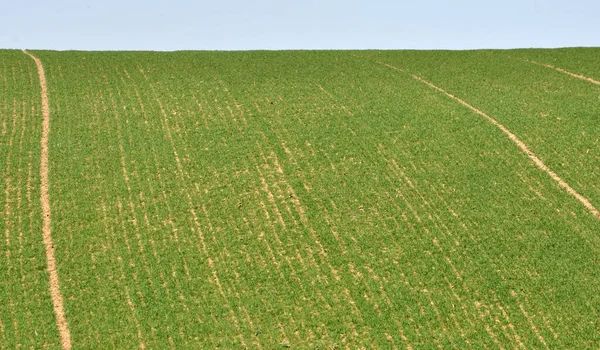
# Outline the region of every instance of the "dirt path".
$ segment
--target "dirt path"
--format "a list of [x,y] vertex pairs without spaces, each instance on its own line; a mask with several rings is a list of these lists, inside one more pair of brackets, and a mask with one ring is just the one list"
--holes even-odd
[[522,151],[526,153],[531,160],[535,163],[537,167],[544,171],[563,188],[583,204],[596,218],[600,219],[600,212],[593,206],[589,200],[578,193],[566,182],[550,169],[514,134],[496,120],[463,100],[436,86],[420,77],[410,73],[402,69],[383,62],[377,62],[380,64],[409,75],[432,88],[459,102],[476,113],[484,117],[507,135]]
[[54,245],[51,234],[51,211],[49,195],[49,152],[48,145],[50,126],[50,113],[45,75],[42,63],[37,57],[25,50],[24,53],[35,61],[38,71],[41,89],[42,111],[43,115],[42,120],[41,153],[40,171],[41,183],[41,200],[43,227],[43,240],[45,247],[47,262],[47,269],[49,274],[50,292],[57,324],[61,340],[62,349],[71,349],[71,337],[64,311],[63,297],[60,290],[58,273],[57,271]]
[[546,67],[547,68],[553,69],[560,72],[571,76],[580,79],[585,80],[594,84],[599,85],[600,85],[600,81],[595,80],[586,76],[570,72],[565,70],[561,68],[556,67],[549,64],[542,63],[530,60],[524,60],[527,62]]

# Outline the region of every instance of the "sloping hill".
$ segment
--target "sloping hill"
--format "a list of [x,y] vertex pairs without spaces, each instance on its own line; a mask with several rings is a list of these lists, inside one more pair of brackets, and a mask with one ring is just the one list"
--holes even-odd
[[[358,348],[587,348],[599,343],[600,221],[595,210],[600,207],[599,85],[529,61],[544,63],[593,79],[596,49],[451,52],[397,51],[207,52],[32,52],[44,64],[50,104],[49,170],[53,247],[72,347],[161,348]],[[35,63],[21,52],[2,51],[1,160],[5,186],[0,219],[4,268],[0,336],[6,346],[56,347],[61,344],[51,297],[43,242],[39,171],[42,118],[39,84]]]

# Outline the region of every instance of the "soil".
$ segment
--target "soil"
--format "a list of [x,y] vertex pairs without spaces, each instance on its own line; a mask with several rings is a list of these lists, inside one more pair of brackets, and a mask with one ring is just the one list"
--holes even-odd
[[55,249],[51,234],[51,211],[49,195],[49,150],[48,145],[50,126],[50,112],[46,82],[44,70],[41,60],[25,50],[24,53],[34,60],[37,66],[41,89],[42,111],[41,159],[40,164],[41,190],[41,197],[42,217],[43,223],[42,230],[43,240],[45,247],[47,262],[47,268],[49,275],[50,292],[57,324],[63,349],[71,349],[71,338],[70,333],[66,319],[64,309],[63,297],[60,290],[59,279],[56,263],[55,253]]

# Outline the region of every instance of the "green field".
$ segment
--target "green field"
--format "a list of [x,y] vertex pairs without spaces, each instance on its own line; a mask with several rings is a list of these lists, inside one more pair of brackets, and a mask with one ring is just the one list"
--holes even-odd
[[[118,348],[333,349],[338,348],[573,349],[596,348],[600,342],[600,219],[533,162],[501,129],[464,105],[411,76],[416,75],[481,110],[516,135],[549,168],[596,208],[600,208],[600,85],[534,63],[546,63],[598,81],[600,49],[490,51],[326,51],[236,52],[69,52],[31,51],[44,65],[50,108],[49,168],[52,233],[61,292],[73,348]],[[0,50],[0,232],[4,237],[0,242],[0,348],[61,348],[61,341],[51,298],[42,229],[40,197],[40,143],[42,120],[39,76],[34,61],[21,51]]]

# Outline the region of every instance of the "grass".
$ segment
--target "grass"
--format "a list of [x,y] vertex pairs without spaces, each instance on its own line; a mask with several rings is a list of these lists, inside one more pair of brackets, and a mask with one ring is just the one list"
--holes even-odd
[[[598,86],[518,59],[533,59],[592,77],[597,49],[450,52],[368,51],[240,52],[34,52],[45,65],[51,109],[50,166],[53,236],[67,317],[74,347],[224,348],[467,347],[587,348],[598,344],[600,222],[528,158],[494,125],[455,101],[404,74],[377,63],[382,61],[419,75],[489,114],[521,138],[547,165],[596,206],[600,208],[598,126]],[[28,141],[22,148],[11,142],[11,103],[3,103],[0,118],[9,122],[2,139],[3,170],[10,178],[0,229],[14,237],[19,215],[32,221],[21,251],[2,241],[4,251],[11,252],[3,282],[2,302],[0,337],[6,346],[56,347],[59,343],[47,286],[39,211],[39,85],[33,62],[20,52],[1,51],[5,77],[15,66],[18,83],[5,80],[2,101],[27,100],[36,108],[18,116],[29,124],[20,131]],[[31,201],[15,210],[13,193],[25,193],[26,180],[15,180],[27,158],[31,168]],[[27,324],[42,324],[42,341],[33,337]],[[10,267],[35,258],[36,264]]]

